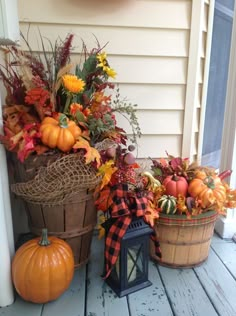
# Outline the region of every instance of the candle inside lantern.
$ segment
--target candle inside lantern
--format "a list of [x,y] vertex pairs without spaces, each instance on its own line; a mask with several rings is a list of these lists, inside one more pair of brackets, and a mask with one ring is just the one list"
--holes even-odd
[[[137,257],[136,251],[129,249],[127,253],[127,279],[128,283],[133,281],[136,279],[137,273],[137,269],[135,264]],[[116,270],[118,278],[119,278],[120,264],[120,257],[118,257],[116,264]]]

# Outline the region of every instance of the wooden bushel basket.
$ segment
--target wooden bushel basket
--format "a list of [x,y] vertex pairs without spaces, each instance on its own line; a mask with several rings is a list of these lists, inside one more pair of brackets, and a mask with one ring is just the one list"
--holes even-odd
[[150,245],[150,256],[161,265],[162,265],[174,268],[189,268],[200,265],[202,263],[207,259],[209,252],[210,245],[214,230],[215,223],[218,215],[215,211],[210,211],[193,217],[187,220],[185,215],[171,215],[161,214],[155,225],[156,234],[160,244],[162,255],[161,259],[155,255],[154,246],[152,241]]
[[[43,205],[39,203],[32,203],[28,201],[24,201],[25,208],[28,218],[28,223],[30,231],[34,234],[40,236],[41,234],[42,228],[46,227],[48,230],[48,234],[61,238],[67,242],[71,247],[74,255],[75,264],[75,268],[87,263],[90,255],[90,249],[93,233],[93,231],[97,221],[97,214],[93,198],[94,189],[87,188],[80,191],[72,196],[67,198],[64,202],[53,205]],[[25,163],[21,163],[14,157],[15,177],[15,182],[27,182],[34,178],[37,173],[39,168],[52,163],[61,156],[51,155],[45,156],[40,156],[34,157],[29,157]]]
[[43,206],[26,202],[25,203],[26,210],[28,217],[30,231],[35,234],[40,236],[43,227],[47,227],[49,235],[53,235],[63,239],[71,246],[74,255],[75,267],[76,268],[88,262],[90,254],[90,249],[92,238],[94,228],[96,224],[96,212],[94,204],[93,193],[86,190],[80,192],[78,196],[74,196],[72,200],[60,205],[50,206]]

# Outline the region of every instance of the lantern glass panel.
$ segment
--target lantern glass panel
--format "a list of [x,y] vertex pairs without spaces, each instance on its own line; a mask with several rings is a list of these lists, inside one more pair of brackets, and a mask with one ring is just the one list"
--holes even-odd
[[128,283],[132,283],[135,279],[137,281],[143,277],[144,270],[144,266],[143,261],[144,263],[143,252],[143,245],[137,244],[139,245],[137,245],[130,247],[127,248],[127,279]]

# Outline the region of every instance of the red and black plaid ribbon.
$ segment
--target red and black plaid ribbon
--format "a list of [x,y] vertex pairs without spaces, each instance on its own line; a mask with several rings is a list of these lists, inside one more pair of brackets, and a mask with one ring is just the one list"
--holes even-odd
[[[144,216],[148,203],[149,195],[143,196],[142,194],[129,192],[127,184],[120,184],[113,186],[111,194],[112,203],[109,206],[108,210],[112,218],[116,218],[115,222],[111,226],[106,236],[105,245],[105,279],[110,275],[111,271],[117,260],[119,255],[120,251],[121,240],[125,234],[128,227],[132,220],[132,216],[134,215],[138,217]],[[155,234],[155,230],[151,236],[156,248],[156,254],[161,258],[160,246],[157,240]]]

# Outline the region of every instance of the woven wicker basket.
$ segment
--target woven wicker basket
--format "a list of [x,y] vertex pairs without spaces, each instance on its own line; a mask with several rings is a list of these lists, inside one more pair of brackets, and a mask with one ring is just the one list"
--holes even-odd
[[215,223],[218,215],[215,211],[210,211],[203,214],[196,216],[191,219],[186,219],[186,215],[171,215],[161,214],[155,226],[155,230],[159,241],[162,253],[162,259],[161,259],[155,255],[153,241],[150,245],[150,253],[152,258],[162,265],[174,268],[188,268],[200,265],[202,263],[207,259],[209,252],[210,245],[214,230]]
[[[67,199],[62,203],[51,205],[43,205],[39,203],[32,203],[28,201],[24,201],[25,208],[28,218],[28,223],[30,231],[34,234],[40,236],[41,234],[42,228],[47,227],[49,235],[53,235],[63,239],[71,246],[74,255],[75,267],[76,268],[86,263],[89,259],[91,242],[94,228],[96,224],[97,214],[95,207],[93,195],[94,189],[87,188],[82,190],[78,193]],[[59,155],[50,155],[44,156],[29,157],[23,164],[13,157],[15,173],[15,182],[26,182],[32,180],[42,166],[50,165],[52,163],[60,157]]]

